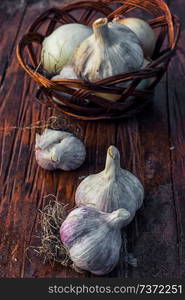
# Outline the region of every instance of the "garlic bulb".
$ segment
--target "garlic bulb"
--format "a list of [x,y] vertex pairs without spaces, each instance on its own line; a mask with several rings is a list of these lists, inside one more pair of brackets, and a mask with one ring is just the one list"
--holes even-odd
[[113,19],[113,22],[117,22],[126,26],[134,32],[137,36],[141,43],[145,58],[146,57],[151,57],[153,53],[156,44],[156,40],[157,40],[154,32],[152,28],[148,23],[141,19],[137,18],[117,18]]
[[[70,65],[68,65],[64,67],[63,68],[60,72],[60,74],[53,76],[51,80],[60,79],[78,79],[76,75],[72,66]],[[68,93],[62,92],[57,90],[56,92],[60,95],[65,97],[66,99],[70,99],[71,95],[67,94]],[[57,103],[62,104],[62,102],[55,97],[53,95],[52,99]],[[74,88],[75,91],[78,88]]]
[[130,216],[129,212],[124,209],[120,209],[110,213],[105,213],[100,211],[95,208],[94,207],[83,207],[77,208],[70,212],[60,229],[60,235],[63,243],[69,251],[70,257],[74,264],[74,266],[80,269],[85,270],[97,275],[103,275],[112,271],[117,264],[119,259],[121,245],[122,243],[121,234],[120,230],[124,225],[125,220]]
[[[99,93],[97,93],[95,94],[105,99],[113,101],[116,101],[120,99],[120,95],[118,94]],[[153,82],[155,78],[150,78],[148,79],[142,79],[141,81],[136,88],[137,90],[141,90],[146,88]],[[130,80],[124,83],[118,84],[115,86],[122,87],[127,87],[131,82]],[[149,60],[145,59],[144,58],[143,64],[141,68],[142,69],[144,69],[150,62]],[[132,99],[135,98],[131,96],[129,99]]]
[[127,225],[134,217],[136,212],[141,206],[143,201],[144,195],[144,190],[142,185],[138,178],[128,171],[121,168],[120,165],[120,155],[118,149],[114,146],[109,146],[107,153],[105,169],[99,173],[87,176],[79,185],[76,191],[75,197],[75,201],[78,206],[86,205],[93,206],[102,211],[107,212],[111,212],[115,210],[120,208],[124,208],[130,212],[130,218],[126,220],[124,225]]
[[60,72],[64,65],[70,64],[74,53],[76,49],[80,44],[84,40],[92,34],[92,29],[89,27],[81,24],[75,23],[66,24],[59,27],[52,32],[49,36],[44,39],[42,46],[41,57],[41,61],[44,69],[47,73],[52,74],[52,73],[56,74]]
[[66,171],[75,169],[82,165],[85,159],[86,153],[85,147],[83,143],[77,138],[70,133],[63,131],[54,130],[50,129],[45,129],[42,135],[36,134],[36,139],[35,152],[37,163],[43,168],[49,170],[61,169]]
[[[63,78],[70,79],[79,79],[74,71],[74,69],[71,65],[67,65],[61,70],[59,75],[57,75],[53,76],[51,80],[60,79],[65,79]],[[115,101],[119,99],[120,97],[120,95],[112,94],[103,93],[99,92],[101,93],[93,93],[96,95],[106,99],[109,100]],[[64,92],[59,91],[56,91],[59,95],[63,96],[67,99],[70,99],[71,95],[68,94]],[[57,103],[65,105],[62,102],[55,97],[53,95],[52,99]],[[86,99],[84,99],[84,101],[89,101]],[[74,88],[74,90],[77,90],[77,88]]]
[[94,33],[90,37],[83,41],[77,49],[74,55],[72,63],[74,64],[74,69],[77,76],[86,79],[90,81],[98,80],[124,72],[132,71],[141,68],[144,59],[142,50],[138,39],[135,33],[125,26],[121,25],[117,23],[113,24],[108,22],[107,18],[101,18],[96,20],[93,24],[93,29]]

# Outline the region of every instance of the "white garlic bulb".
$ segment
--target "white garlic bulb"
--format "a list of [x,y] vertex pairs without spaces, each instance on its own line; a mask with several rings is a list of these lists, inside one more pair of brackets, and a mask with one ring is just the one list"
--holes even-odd
[[117,22],[126,26],[134,32],[137,36],[140,41],[144,54],[145,57],[151,57],[154,51],[154,50],[156,43],[157,38],[152,28],[148,23],[143,20],[139,18],[115,18],[114,20],[113,18],[113,22]]
[[[154,78],[142,79],[141,82],[137,85],[136,89],[138,90],[141,90],[146,88],[153,82],[155,78],[153,77]],[[96,93],[96,95],[97,95],[108,100],[115,101],[119,100],[120,99],[120,95],[118,94],[99,93]],[[130,80],[124,83],[118,84],[115,86],[122,87],[127,87],[131,82]],[[150,62],[149,60],[145,59],[144,58],[143,64],[141,68],[142,69],[144,69]],[[129,99],[133,99],[134,97],[130,96]]]
[[[67,79],[79,79],[76,74],[73,67],[70,65],[66,65],[61,71],[59,75],[57,75],[53,76],[51,80],[62,79],[66,78]],[[109,95],[111,94],[101,93],[101,92],[99,93],[93,93],[96,95],[106,99],[109,100],[115,101],[119,99],[120,97],[120,95],[113,94]],[[68,94],[64,92],[59,91],[56,91],[59,95],[63,96],[67,99],[70,99],[71,95]],[[55,97],[53,96],[52,98],[56,103],[63,104],[62,102]],[[89,101],[86,99],[84,99],[85,102]],[[78,90],[78,88],[74,88],[74,90]]]
[[74,69],[77,76],[86,79],[90,81],[98,80],[125,72],[132,71],[140,69],[143,63],[143,52],[136,34],[127,27],[117,23],[113,24],[108,22],[107,18],[100,18],[93,23],[93,29],[94,33],[90,37],[83,41],[77,49],[74,55],[72,63],[74,64]]
[[138,178],[128,171],[121,168],[120,165],[120,157],[119,150],[114,146],[109,146],[107,153],[105,169],[99,173],[87,176],[79,185],[76,191],[75,197],[75,201],[78,206],[86,205],[93,206],[102,211],[107,212],[111,212],[115,210],[120,208],[124,208],[130,212],[130,218],[126,220],[124,226],[131,222],[134,217],[136,212],[141,206],[143,202],[144,194],[144,190],[142,185]]
[[129,212],[124,209],[120,209],[110,213],[104,213],[92,207],[85,206],[83,207],[77,208],[70,212],[60,229],[60,235],[63,243],[69,251],[70,257],[74,264],[74,266],[80,269],[85,270],[97,275],[103,275],[109,273],[114,269],[118,262],[120,254],[120,250],[122,242],[120,229],[124,226],[125,221],[130,216]]
[[75,169],[81,166],[85,159],[86,153],[85,147],[81,140],[80,140],[68,132],[49,129],[45,129],[42,135],[36,134],[36,138],[35,153],[37,163],[43,168],[49,170],[61,169],[66,171]]
[[[56,75],[51,78],[51,80],[60,79],[78,79],[76,75],[72,66],[70,65],[68,65],[64,67],[63,68],[60,72],[60,74]],[[70,99],[71,95],[67,94],[69,93],[62,92],[57,90],[56,93],[60,94],[59,95],[63,96],[67,99]],[[53,96],[52,98],[56,103],[63,104],[62,102],[55,97]],[[75,91],[78,88],[74,88]]]
[[92,29],[88,26],[76,23],[72,23],[70,24],[66,24],[59,27],[52,32],[49,36],[44,39],[42,46],[41,57],[41,61],[44,69],[47,73],[51,74],[55,74],[59,73],[63,66],[70,64],[74,53],[76,49],[80,44],[84,40],[92,34]]

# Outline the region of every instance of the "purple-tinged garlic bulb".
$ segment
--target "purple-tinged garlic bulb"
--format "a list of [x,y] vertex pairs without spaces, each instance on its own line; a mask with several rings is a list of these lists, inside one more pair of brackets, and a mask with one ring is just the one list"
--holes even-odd
[[128,219],[130,215],[128,211],[124,209],[119,209],[111,213],[102,212],[93,207],[85,206],[83,207],[77,208],[70,212],[60,229],[60,233],[61,239],[65,247],[68,249],[70,257],[74,264],[74,267],[85,270],[97,275],[103,275],[109,273],[114,269],[118,262],[120,254],[120,249],[122,244],[121,229],[124,225],[126,219]]
[[50,170],[59,169],[67,171],[71,170],[76,169],[82,165],[85,159],[86,154],[86,150],[83,142],[76,137],[72,134],[68,132],[49,129],[45,129],[42,135],[36,134],[35,154],[38,165],[45,169]]
[[112,212],[116,210],[121,208],[125,208],[130,213],[130,217],[124,221],[124,226],[131,222],[134,217],[136,212],[141,206],[143,202],[144,194],[144,190],[142,185],[139,179],[134,175],[130,172],[126,170],[121,168],[120,163],[120,154],[118,149],[114,146],[109,146],[107,153],[105,169],[99,173],[90,175],[85,178],[79,185],[76,191],[75,197],[75,201],[78,207],[81,206],[91,206],[95,207],[100,210],[106,212]]

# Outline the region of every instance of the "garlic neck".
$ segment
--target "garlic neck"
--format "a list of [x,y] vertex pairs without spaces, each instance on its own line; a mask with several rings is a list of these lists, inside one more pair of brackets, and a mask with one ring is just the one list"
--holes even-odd
[[108,39],[109,38],[109,34],[108,21],[106,18],[101,18],[97,20],[93,23],[93,28],[95,40],[101,44],[104,45]]
[[125,221],[130,217],[130,213],[125,209],[121,209],[123,208],[119,209],[111,213],[106,217],[107,221],[108,224],[115,229],[120,229],[125,225]]
[[119,152],[117,148],[113,146],[110,146],[108,149],[107,154],[105,167],[104,171],[104,175],[110,180],[116,181],[120,173],[120,156]]

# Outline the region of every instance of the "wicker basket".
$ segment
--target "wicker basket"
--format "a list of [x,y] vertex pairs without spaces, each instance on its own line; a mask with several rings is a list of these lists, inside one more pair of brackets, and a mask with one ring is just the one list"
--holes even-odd
[[[171,58],[174,54],[179,36],[180,26],[178,18],[172,15],[166,3],[161,0],[104,0],[100,1],[82,1],[70,4],[65,6],[61,9],[53,8],[46,11],[36,19],[30,27],[28,31],[21,39],[17,47],[17,57],[22,68],[39,84],[40,88],[37,96],[43,104],[49,103],[68,115],[72,116],[85,120],[113,119],[131,116],[136,113],[142,110],[145,105],[151,101],[153,90],[164,74]],[[96,17],[105,16],[111,21],[116,15],[124,15],[129,12],[137,11],[138,8],[148,13],[151,17],[148,21],[152,28],[158,32],[158,36],[155,50],[152,58],[152,62],[144,69],[128,73],[124,73],[91,83],[83,80],[76,80],[64,79],[59,82],[54,82],[42,74],[39,67],[41,47],[43,39],[47,36],[57,27],[62,24],[76,22],[91,26]],[[115,102],[94,95],[95,92],[115,93],[120,94],[120,99]],[[140,80],[152,77],[156,77],[155,81],[145,90],[138,90],[137,85],[142,81]],[[127,88],[117,88],[116,83],[130,80],[130,83]],[[71,96],[66,98],[58,95],[57,91],[62,91]],[[51,97],[56,96],[62,103],[56,103]],[[75,92],[73,88],[77,88]]]

